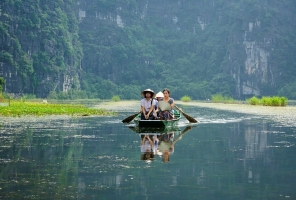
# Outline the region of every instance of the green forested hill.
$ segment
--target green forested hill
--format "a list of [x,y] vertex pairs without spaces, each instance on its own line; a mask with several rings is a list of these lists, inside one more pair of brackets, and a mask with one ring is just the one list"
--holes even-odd
[[[1,38],[0,43],[1,47],[0,52],[0,60],[3,64],[0,70],[6,81],[6,88],[5,92],[18,94],[29,93],[42,97],[47,96],[50,91],[55,89],[61,91],[66,88],[63,84],[65,76],[77,77],[79,63],[82,58],[82,50],[80,42],[78,38],[78,24],[76,16],[76,1],[68,0],[63,1],[31,0],[22,1],[20,0],[3,0],[0,4],[1,13],[0,18],[0,32]],[[73,83],[72,87],[77,87]]]
[[90,98],[110,98],[115,94],[124,99],[138,99],[141,90],[148,88],[158,91],[166,87],[170,89],[173,97],[178,98],[186,94],[195,99],[209,98],[213,94],[219,93],[241,99],[255,95],[281,95],[296,99],[295,86],[296,69],[295,65],[296,39],[296,2],[289,0],[282,2],[271,0],[242,0],[238,1],[220,0],[207,1],[201,0],[165,0],[161,1],[151,0],[92,0],[76,1],[68,0],[50,1],[30,1],[6,0],[0,3],[1,12],[0,19],[1,48],[0,61],[4,63],[0,68],[0,72],[6,80],[5,93],[32,93],[45,98],[49,93],[53,96],[64,91],[63,97],[76,96],[86,96]]

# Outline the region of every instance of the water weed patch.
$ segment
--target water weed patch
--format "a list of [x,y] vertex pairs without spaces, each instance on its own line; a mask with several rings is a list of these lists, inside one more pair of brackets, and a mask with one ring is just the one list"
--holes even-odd
[[10,106],[0,107],[0,116],[8,116],[12,117],[25,116],[29,115],[32,116],[55,115],[60,115],[83,116],[98,116],[115,115],[115,113],[107,110],[105,109],[97,108],[99,109],[93,108],[89,108],[85,106],[77,104],[50,104],[31,102],[11,101]]

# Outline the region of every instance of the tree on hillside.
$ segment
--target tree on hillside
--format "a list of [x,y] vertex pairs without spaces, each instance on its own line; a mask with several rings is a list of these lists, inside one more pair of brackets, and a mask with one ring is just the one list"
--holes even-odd
[[2,87],[3,89],[2,85],[3,86],[5,82],[5,79],[2,77],[0,77],[0,93],[2,93]]

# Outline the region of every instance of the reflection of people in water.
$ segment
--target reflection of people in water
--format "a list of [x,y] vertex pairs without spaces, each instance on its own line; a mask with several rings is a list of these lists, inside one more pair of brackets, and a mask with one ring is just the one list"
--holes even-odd
[[156,135],[150,135],[144,134],[146,135],[142,135],[141,147],[141,151],[142,155],[141,156],[141,160],[153,160],[155,157],[156,150],[158,147],[158,139]]
[[160,140],[158,148],[158,151],[161,152],[162,156],[162,161],[164,162],[168,162],[170,159],[170,155],[174,153],[174,143],[175,143],[173,139],[174,139],[174,132],[168,132],[170,133],[166,133],[160,136]]
[[157,150],[162,156],[162,161],[164,162],[168,162],[170,161],[170,157],[174,152],[174,146],[176,142],[180,140],[185,133],[193,127],[187,127],[182,131],[181,135],[180,133],[176,139],[174,139],[174,132],[172,132],[166,133],[160,136],[159,139],[160,140],[158,145],[159,145]]

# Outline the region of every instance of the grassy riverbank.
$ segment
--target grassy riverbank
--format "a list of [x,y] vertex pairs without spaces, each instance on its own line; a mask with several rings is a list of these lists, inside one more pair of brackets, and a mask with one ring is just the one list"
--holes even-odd
[[11,117],[32,116],[55,115],[59,115],[82,116],[100,116],[115,115],[115,113],[102,108],[89,108],[83,105],[75,104],[51,104],[47,103],[29,102],[15,101],[11,101],[8,106],[0,106],[0,116]]

